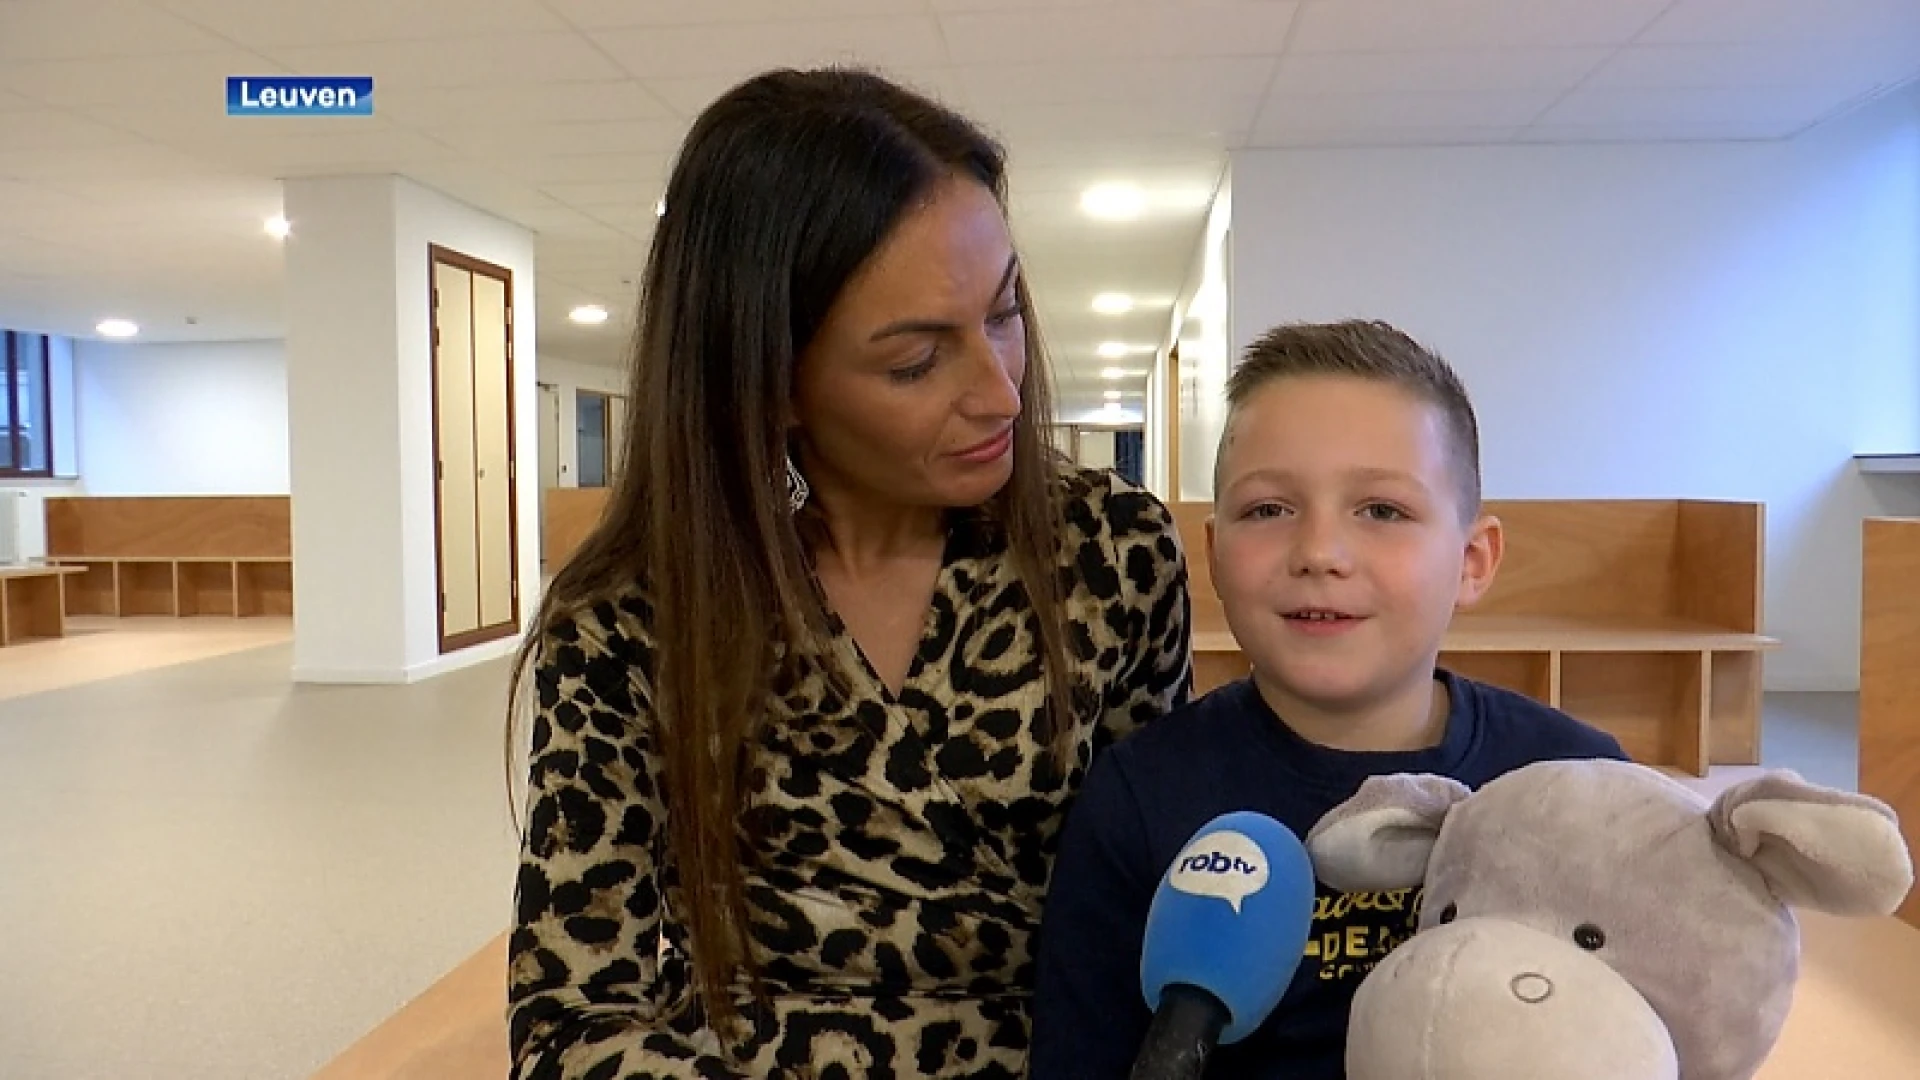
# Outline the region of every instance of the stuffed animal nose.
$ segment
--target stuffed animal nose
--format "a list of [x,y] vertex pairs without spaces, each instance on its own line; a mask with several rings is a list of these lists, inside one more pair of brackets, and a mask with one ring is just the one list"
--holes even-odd
[[1510,984],[1515,997],[1528,1004],[1538,1004],[1547,1000],[1553,993],[1554,987],[1552,981],[1544,975],[1536,973],[1527,973],[1515,977]]
[[1667,1028],[1639,992],[1604,961],[1563,937],[1495,918],[1471,917],[1421,931],[1389,953],[1361,984],[1351,1008],[1346,1076],[1355,1080],[1680,1080],[1677,1059]]

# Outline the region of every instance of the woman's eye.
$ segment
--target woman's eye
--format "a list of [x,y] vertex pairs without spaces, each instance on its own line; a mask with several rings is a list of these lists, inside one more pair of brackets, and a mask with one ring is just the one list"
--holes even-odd
[[889,373],[892,380],[898,383],[910,383],[923,377],[931,371],[934,365],[934,356],[930,355],[921,362],[904,367],[892,369]]
[[990,316],[990,322],[996,325],[1005,325],[1023,316],[1023,309],[1016,305],[998,312]]

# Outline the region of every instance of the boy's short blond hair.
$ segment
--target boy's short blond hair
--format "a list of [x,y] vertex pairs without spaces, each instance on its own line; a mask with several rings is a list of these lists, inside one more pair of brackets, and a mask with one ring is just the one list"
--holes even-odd
[[1311,376],[1342,376],[1370,380],[1398,387],[1439,409],[1445,421],[1463,519],[1470,521],[1480,514],[1482,491],[1477,418],[1464,383],[1443,359],[1385,321],[1350,320],[1330,323],[1292,323],[1274,327],[1251,344],[1227,381],[1228,416],[1216,464],[1215,491],[1219,490],[1218,463],[1234,437],[1234,426],[1242,406],[1260,389],[1282,378]]

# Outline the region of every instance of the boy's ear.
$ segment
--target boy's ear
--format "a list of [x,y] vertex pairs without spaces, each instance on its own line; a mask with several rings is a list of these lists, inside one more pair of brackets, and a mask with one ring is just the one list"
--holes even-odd
[[1460,608],[1470,607],[1477,603],[1492,586],[1504,553],[1504,530],[1499,518],[1489,514],[1482,514],[1468,529],[1456,606]]
[[1215,556],[1215,538],[1216,518],[1214,514],[1210,512],[1204,522],[1204,540],[1205,550],[1204,555],[1209,574],[1209,580],[1215,582],[1219,581]]

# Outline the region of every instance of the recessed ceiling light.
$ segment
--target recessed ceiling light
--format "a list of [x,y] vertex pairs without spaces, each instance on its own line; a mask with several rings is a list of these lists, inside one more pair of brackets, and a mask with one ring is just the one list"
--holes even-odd
[[1123,293],[1109,293],[1097,294],[1092,303],[1093,310],[1101,314],[1116,315],[1128,313],[1133,309],[1134,303],[1131,297]]
[[1116,400],[1108,400],[1104,407],[1106,411],[1118,413],[1123,408],[1122,404]]
[[603,323],[608,319],[608,311],[600,305],[584,305],[573,308],[568,317],[576,323],[592,325]]
[[268,234],[278,238],[286,238],[290,232],[290,224],[284,216],[277,215],[266,220],[265,229]]
[[1123,342],[1105,342],[1098,346],[1097,353],[1101,358],[1110,359],[1118,359],[1126,356],[1130,348]]
[[104,336],[114,338],[122,338],[134,336],[138,333],[138,325],[128,320],[111,318],[103,320],[96,325],[96,331]]
[[1109,390],[1104,392],[1104,397],[1107,402],[1117,402],[1121,400],[1122,396],[1122,392],[1118,390]]
[[654,210],[656,217],[661,217],[665,215],[666,205],[664,197],[661,197],[656,203]]
[[1126,370],[1116,367],[1106,367],[1100,372],[1101,378],[1109,380],[1119,380],[1127,377],[1128,373]]
[[1138,217],[1144,208],[1146,198],[1139,188],[1125,184],[1102,184],[1086,189],[1081,198],[1081,209],[1092,217],[1109,220],[1128,220]]

